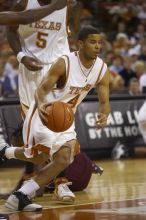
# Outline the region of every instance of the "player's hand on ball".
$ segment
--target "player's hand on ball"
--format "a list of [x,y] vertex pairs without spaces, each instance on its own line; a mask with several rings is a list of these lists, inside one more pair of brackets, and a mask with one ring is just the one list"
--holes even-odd
[[98,113],[96,123],[96,128],[99,129],[104,128],[106,126],[107,122],[107,115],[102,113]]
[[41,62],[37,59],[32,57],[26,56],[25,55],[22,59],[22,61],[21,61],[25,66],[28,70],[32,71],[36,71],[41,70],[43,66]]

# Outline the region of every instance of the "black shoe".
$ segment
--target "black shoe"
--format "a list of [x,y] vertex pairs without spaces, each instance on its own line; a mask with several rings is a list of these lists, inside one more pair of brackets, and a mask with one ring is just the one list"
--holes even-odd
[[6,143],[0,143],[0,164],[2,164],[6,162],[8,159],[5,157],[5,153],[6,149],[10,146]]
[[42,210],[42,206],[37,204],[32,203],[31,199],[26,195],[24,194],[20,191],[16,191],[10,195],[5,204],[5,207],[13,210],[20,211],[38,211]]

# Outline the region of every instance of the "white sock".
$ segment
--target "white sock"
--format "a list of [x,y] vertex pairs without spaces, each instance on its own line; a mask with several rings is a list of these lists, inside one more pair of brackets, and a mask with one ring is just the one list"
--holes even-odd
[[35,194],[35,192],[41,187],[36,183],[38,182],[36,182],[32,179],[28,180],[18,191],[20,191],[24,193],[26,195],[27,195],[31,196]]
[[6,149],[5,154],[6,158],[9,159],[16,158],[15,155],[15,153],[16,147],[10,147]]

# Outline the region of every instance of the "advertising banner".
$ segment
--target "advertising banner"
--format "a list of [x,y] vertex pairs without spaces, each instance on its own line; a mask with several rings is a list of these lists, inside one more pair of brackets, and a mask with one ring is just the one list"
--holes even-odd
[[[96,117],[98,110],[98,101],[88,101],[82,102],[78,108],[76,116],[76,127],[77,135],[83,150],[91,151],[103,149],[111,149],[119,142],[123,144],[128,147],[132,148],[136,146],[140,146],[144,145],[142,136],[140,134],[137,123],[137,117],[139,109],[143,103],[145,99],[144,98],[138,99],[132,99],[110,100],[111,108],[111,112],[108,119],[108,125],[103,129],[97,130],[95,125]],[[22,122],[19,105],[9,105],[5,106],[0,106],[0,139],[5,139],[10,145],[13,135],[17,136],[19,131],[20,135],[21,133],[20,125]]]
[[96,117],[98,110],[98,102],[96,101],[82,102],[78,108],[78,113],[76,119],[76,130],[78,134],[78,138],[81,144],[81,149],[90,149],[107,148],[111,148],[115,146],[118,141],[126,146],[134,147],[135,146],[141,146],[144,144],[138,128],[137,121],[137,117],[138,111],[142,104],[143,104],[144,100],[139,100],[133,99],[135,100],[115,100],[111,101],[111,112],[108,119],[108,124],[104,129],[97,130],[95,125]]

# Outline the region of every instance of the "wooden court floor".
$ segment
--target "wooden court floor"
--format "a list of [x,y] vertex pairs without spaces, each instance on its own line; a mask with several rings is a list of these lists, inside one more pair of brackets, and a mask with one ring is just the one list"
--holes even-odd
[[[132,159],[130,160],[124,160],[114,161],[110,160],[106,161],[98,161],[97,164],[103,167],[105,171],[101,177],[97,176],[93,173],[90,183],[85,191],[76,193],[76,200],[74,205],[61,205],[52,200],[52,194],[46,194],[42,197],[35,198],[35,202],[42,204],[44,208],[42,212],[12,212],[4,207],[4,199],[0,199],[0,213],[4,215],[8,214],[5,219],[16,220],[146,220],[146,159]],[[6,193],[10,192],[13,188],[22,172],[22,169],[0,169],[0,193]]]

